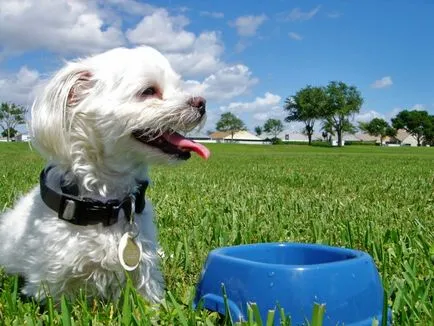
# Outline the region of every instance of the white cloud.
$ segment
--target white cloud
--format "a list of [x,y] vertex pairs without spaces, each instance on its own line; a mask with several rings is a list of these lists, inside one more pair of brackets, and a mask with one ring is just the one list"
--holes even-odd
[[386,113],[385,114],[385,118],[388,120],[392,120],[390,119],[395,118],[398,113],[404,110],[426,110],[426,109],[425,105],[421,104],[415,104],[409,109],[410,108],[396,107],[394,108],[390,111]]
[[374,110],[371,110],[365,111],[364,110],[360,112],[356,114],[355,114],[352,120],[356,123],[359,122],[368,122],[375,118],[387,119],[386,118],[383,114],[382,114]]
[[426,110],[426,109],[425,105],[421,104],[416,104],[412,106],[410,110],[414,110],[421,111]]
[[271,118],[279,119],[283,121],[286,115],[280,104],[281,98],[279,95],[274,94],[270,92],[266,92],[263,97],[256,97],[253,101],[249,102],[232,102],[227,105],[219,107],[220,112],[231,112],[237,115],[241,115],[245,117],[245,121],[248,127],[253,128],[253,126],[258,124],[262,125],[265,121]]
[[357,114],[356,113],[353,119],[352,119],[354,123],[361,122],[368,122],[375,118],[380,118],[385,120],[389,122],[390,124],[390,120],[395,117],[400,112],[407,109],[408,110],[426,110],[425,106],[422,104],[416,104],[409,108],[394,107],[391,111],[390,111],[383,113],[373,110],[363,110]]
[[186,91],[196,94],[204,95],[208,100],[215,101],[225,101],[247,93],[258,81],[258,79],[252,77],[252,74],[248,67],[244,65],[238,64],[239,65],[225,67],[210,75],[201,82],[194,80],[188,80],[183,83]]
[[261,97],[256,97],[252,102],[232,102],[227,105],[221,106],[217,109],[213,108],[207,110],[207,121],[204,128],[206,130],[213,130],[222,113],[230,112],[243,120],[243,121],[249,129],[253,130],[254,126],[263,124],[267,119],[271,118],[284,119],[284,112],[280,106],[281,96],[268,92],[267,92]]
[[107,21],[105,14],[93,1],[89,2],[82,0],[73,1],[63,0],[53,1],[49,0],[29,1],[8,0],[0,2],[0,43],[7,54],[38,49],[46,49],[57,53],[78,54],[88,54],[124,44],[124,38],[118,21]]
[[374,81],[371,85],[372,88],[374,88],[378,89],[388,87],[392,85],[393,83],[392,78],[389,76],[385,76],[378,80]]
[[254,119],[258,121],[266,121],[268,118],[269,114],[264,112],[258,112],[260,113],[255,113],[253,116]]
[[224,65],[220,58],[224,50],[219,33],[215,31],[207,31],[197,35],[191,32],[186,31],[185,28],[190,22],[187,17],[182,15],[174,16],[170,15],[168,11],[164,9],[158,9],[150,15],[144,17],[134,28],[127,30],[126,35],[129,41],[136,45],[144,44],[152,46],[163,52],[174,67],[176,71],[186,77],[203,76],[213,73],[223,67]]
[[292,39],[297,41],[301,41],[303,38],[300,34],[293,32],[291,32],[287,35]]
[[211,31],[213,32],[203,32],[197,37],[195,39],[191,47],[185,51],[181,52],[170,52],[164,53],[174,67],[177,72],[185,76],[203,76],[212,73],[221,68],[225,65],[220,58],[224,50],[223,44],[221,43],[219,35],[217,32]]
[[397,107],[396,107],[391,110],[391,111],[386,114],[386,118],[389,120],[391,120],[391,119],[396,117],[396,116],[400,111],[404,110],[404,109]]
[[40,75],[38,71],[29,69],[27,66],[22,66],[16,75],[2,74],[0,76],[0,98],[1,102],[11,102],[20,105],[30,106],[34,99],[36,91],[36,87],[41,83]]
[[321,7],[319,4],[318,6],[309,11],[304,12],[299,8],[295,8],[288,14],[283,13],[279,15],[283,21],[304,21],[312,19],[319,11]]
[[279,108],[278,104],[280,103],[281,98],[279,95],[273,94],[269,92],[265,92],[264,97],[256,97],[254,101],[250,102],[233,102],[226,106],[219,107],[221,111],[230,111],[236,113],[264,113],[261,111]]
[[230,23],[230,26],[235,27],[237,30],[238,35],[246,37],[254,36],[256,33],[259,27],[267,20],[267,16],[263,14],[262,15],[256,16],[253,15],[245,16],[238,17],[235,21]]
[[184,16],[170,16],[167,10],[163,9],[159,9],[150,15],[145,17],[136,25],[134,29],[128,29],[126,32],[126,36],[131,43],[138,44],[146,44],[157,48],[162,51],[182,51],[189,48],[194,44],[195,38],[194,33],[188,32],[183,29],[189,24],[189,20]]
[[220,12],[213,12],[205,11],[201,11],[200,14],[200,16],[210,17],[218,19],[220,19],[224,18],[224,13]]
[[404,107],[396,107],[391,110],[387,115],[387,118],[393,118],[400,112],[406,110],[412,111],[413,110],[421,111],[422,110],[427,110],[426,106],[423,104],[413,104],[415,105]]

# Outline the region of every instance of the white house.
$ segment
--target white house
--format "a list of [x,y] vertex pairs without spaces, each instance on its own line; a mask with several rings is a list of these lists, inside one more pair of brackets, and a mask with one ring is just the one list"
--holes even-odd
[[270,144],[270,142],[255,135],[249,132],[250,131],[239,131],[234,133],[233,138],[230,132],[215,132],[209,135],[210,139],[217,143],[227,143],[250,144]]
[[387,141],[388,144],[399,144],[402,146],[407,146],[416,147],[417,145],[417,138],[406,131],[400,128],[397,132],[396,136],[394,137],[389,138]]
[[28,134],[20,134],[20,133],[15,136],[15,141],[25,142],[29,142],[31,139],[30,135]]
[[204,143],[215,143],[215,141],[210,138],[210,136],[202,132],[192,132],[194,133],[189,133],[186,135],[185,136],[189,139],[197,142]]
[[[300,132],[289,131],[287,130],[278,134],[277,138],[278,138],[284,142],[308,142],[308,137],[304,134]],[[312,141],[318,140],[322,140],[322,135],[318,133],[314,133],[312,136]]]
[[[282,131],[277,137],[284,142],[308,142],[308,137],[304,134],[300,132],[288,131]],[[370,142],[375,141],[379,142],[378,138],[369,135],[364,133],[350,134],[352,133],[343,133],[343,139],[344,143],[347,142],[364,142],[368,141]],[[314,132],[312,136],[312,141],[316,141],[325,140],[321,133],[316,133]],[[337,146],[337,135],[332,136],[328,139],[333,145]]]

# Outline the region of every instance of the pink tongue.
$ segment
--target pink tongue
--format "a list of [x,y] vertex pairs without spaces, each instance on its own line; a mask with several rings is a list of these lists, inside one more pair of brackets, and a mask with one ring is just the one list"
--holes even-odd
[[195,152],[204,159],[208,159],[210,155],[210,151],[204,146],[198,143],[192,141],[175,132],[171,133],[164,133],[163,136],[169,143],[180,148]]

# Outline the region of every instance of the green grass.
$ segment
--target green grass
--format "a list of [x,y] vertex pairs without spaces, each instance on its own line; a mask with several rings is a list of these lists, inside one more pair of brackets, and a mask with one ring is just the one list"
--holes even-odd
[[[63,300],[61,305],[55,306],[49,302],[44,307],[18,298],[14,277],[0,276],[0,320],[7,325],[37,325],[49,323],[67,325],[147,324],[172,325],[211,325],[222,321],[217,314],[204,311],[195,312],[191,307],[195,287],[207,254],[211,249],[221,246],[258,242],[279,241],[313,242],[361,249],[371,254],[381,273],[389,305],[393,308],[393,317],[396,325],[431,325],[434,318],[434,148],[387,148],[364,146],[349,146],[345,148],[330,148],[299,146],[221,145],[209,145],[213,156],[207,163],[195,157],[179,167],[152,167],[153,186],[148,193],[155,206],[161,244],[166,254],[162,267],[168,291],[165,304],[156,309],[148,305],[128,287],[119,302],[105,303],[97,301],[90,303],[80,300],[71,303]],[[43,161],[24,144],[0,144],[0,208],[12,206],[14,199],[37,182]],[[256,315],[253,308],[250,315]]]

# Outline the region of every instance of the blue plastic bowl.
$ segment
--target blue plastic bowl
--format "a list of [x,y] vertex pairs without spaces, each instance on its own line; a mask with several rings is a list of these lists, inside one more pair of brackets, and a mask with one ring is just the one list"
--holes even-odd
[[[371,257],[366,252],[322,245],[291,243],[265,243],[218,248],[210,252],[203,269],[200,281],[198,285],[194,304],[225,315],[225,307],[222,289],[224,284],[231,315],[234,321],[247,320],[247,305],[254,302],[258,305],[263,323],[267,318],[268,311],[280,307],[284,308],[285,314],[290,314],[292,325],[298,325],[311,320],[314,303],[325,304],[324,325],[371,326],[374,318],[381,322],[383,306],[383,289],[378,271]],[[280,321],[279,313],[276,311],[274,324],[278,325]],[[390,325],[391,315],[389,310],[388,322]]]

